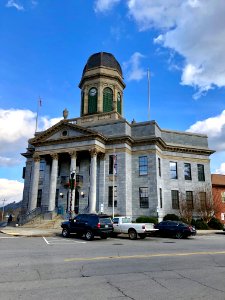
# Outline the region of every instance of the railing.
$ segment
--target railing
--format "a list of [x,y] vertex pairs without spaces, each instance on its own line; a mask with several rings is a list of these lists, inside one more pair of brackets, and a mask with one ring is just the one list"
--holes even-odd
[[25,214],[19,216],[19,224],[22,225],[28,222],[34,218],[42,213],[41,207],[38,207],[34,209],[33,210],[28,212]]

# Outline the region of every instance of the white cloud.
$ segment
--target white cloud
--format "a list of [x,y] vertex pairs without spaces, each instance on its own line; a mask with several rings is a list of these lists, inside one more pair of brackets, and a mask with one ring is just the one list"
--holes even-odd
[[14,0],[8,0],[7,5],[6,3],[6,7],[10,7],[9,8],[13,7],[20,11],[24,10],[24,7],[16,1]]
[[147,76],[147,71],[143,69],[140,65],[140,60],[145,56],[138,52],[135,52],[128,61],[123,63],[123,67],[125,71],[126,75],[126,80],[129,81],[135,80],[137,81],[141,80],[144,76]]
[[224,174],[225,176],[225,163],[222,163],[218,169],[216,169],[215,173],[218,174]]
[[[6,110],[0,109],[0,141],[1,139],[0,148],[0,166],[10,166],[15,165],[20,163],[22,158],[20,153],[25,151],[27,144],[28,139],[34,136],[36,121],[36,113],[29,110],[20,110],[12,109]],[[39,125],[38,130],[44,130],[57,123],[57,122],[63,118],[58,118],[50,119],[47,117],[40,117],[38,124]]]
[[217,87],[224,87],[225,85],[225,27],[225,8],[224,1],[200,0],[147,0],[127,0],[129,12],[130,16],[137,22],[140,30],[156,29],[159,33],[155,40],[155,42],[179,54],[183,59],[182,73],[181,80],[181,84],[194,87],[197,91],[193,98],[198,98],[210,89]]
[[100,13],[108,11],[112,9],[116,4],[120,2],[120,0],[96,0],[94,6],[94,7],[95,12],[100,12]]
[[12,202],[18,202],[22,200],[23,188],[24,184],[16,180],[1,179],[0,177],[0,206],[4,205],[2,201],[5,199],[5,205]]
[[[214,155],[213,153],[214,160],[214,164],[212,167],[212,172],[215,173],[225,174],[225,162],[225,109],[220,115],[213,117],[207,119],[202,121],[199,121],[192,125],[187,131],[191,132],[196,133],[206,134],[208,137],[209,148],[217,151]],[[220,165],[219,167],[217,166]]]

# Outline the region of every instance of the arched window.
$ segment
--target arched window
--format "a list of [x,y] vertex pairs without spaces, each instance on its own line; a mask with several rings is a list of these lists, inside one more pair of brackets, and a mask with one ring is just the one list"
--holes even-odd
[[96,88],[92,88],[89,90],[88,99],[88,113],[91,114],[96,113],[97,111],[97,90]]
[[121,96],[119,92],[117,95],[117,111],[120,115],[121,113],[121,106],[122,108],[121,100]]
[[109,88],[108,87],[103,90],[103,112],[109,112],[113,110],[113,91]]
[[84,91],[82,91],[81,94],[81,115],[85,114],[84,113]]

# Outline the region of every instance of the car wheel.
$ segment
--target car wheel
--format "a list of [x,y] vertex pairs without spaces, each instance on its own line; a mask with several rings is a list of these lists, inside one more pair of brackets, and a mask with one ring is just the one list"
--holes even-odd
[[176,240],[177,239],[181,239],[183,236],[184,235],[180,232],[177,232],[175,235]]
[[129,238],[132,240],[138,239],[137,238],[137,233],[134,229],[130,229],[128,233],[129,234]]
[[145,239],[146,238],[146,234],[139,234],[140,239]]
[[89,240],[93,240],[94,236],[92,231],[90,230],[88,230],[85,234],[85,236],[86,240],[91,241]]
[[62,231],[62,236],[66,238],[70,236],[70,233],[68,229],[67,228],[63,228]]

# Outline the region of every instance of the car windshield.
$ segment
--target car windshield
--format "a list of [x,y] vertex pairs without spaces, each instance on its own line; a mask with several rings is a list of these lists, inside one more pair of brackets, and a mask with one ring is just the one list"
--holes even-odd
[[109,218],[100,218],[100,224],[106,224],[111,223],[111,219]]

